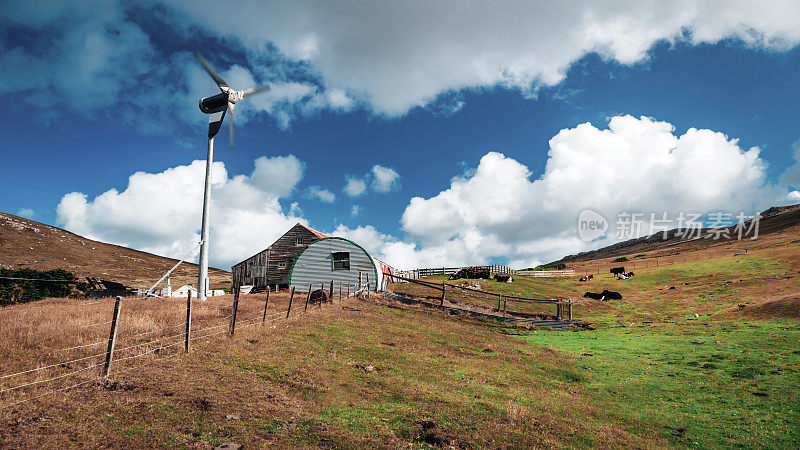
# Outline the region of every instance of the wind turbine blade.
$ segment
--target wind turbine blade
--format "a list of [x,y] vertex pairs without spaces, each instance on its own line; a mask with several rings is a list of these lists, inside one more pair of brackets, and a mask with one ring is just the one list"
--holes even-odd
[[268,91],[270,90],[270,86],[266,83],[265,85],[253,88],[246,89],[242,91],[242,98],[244,98],[263,92]]
[[234,146],[234,120],[233,107],[230,108],[229,125],[229,147],[233,148]]
[[196,51],[195,56],[207,72],[214,80],[219,87],[222,92],[226,92],[230,89],[228,85],[222,78],[207,62],[201,55],[200,53]]

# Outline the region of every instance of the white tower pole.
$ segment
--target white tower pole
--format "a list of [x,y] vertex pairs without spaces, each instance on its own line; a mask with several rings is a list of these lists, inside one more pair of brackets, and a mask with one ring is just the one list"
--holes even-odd
[[208,287],[209,287],[208,270],[209,236],[210,225],[209,220],[211,201],[211,169],[213,162],[213,137],[209,137],[208,141],[207,160],[205,176],[204,201],[203,206],[201,234],[201,243],[199,263],[199,269],[197,295],[198,300],[205,301]]

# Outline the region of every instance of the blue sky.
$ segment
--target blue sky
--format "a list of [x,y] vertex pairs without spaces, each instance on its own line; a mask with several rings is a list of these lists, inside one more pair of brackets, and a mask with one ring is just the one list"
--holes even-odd
[[[95,238],[172,256],[183,256],[198,238],[200,181],[193,174],[204,158],[206,118],[195,105],[200,96],[214,94],[216,88],[190,55],[199,49],[235,89],[268,81],[274,93],[237,104],[236,148],[227,148],[227,127],[218,136],[214,160],[224,163],[225,177],[216,181],[211,262],[224,267],[260,250],[298,219],[322,231],[350,236],[391,264],[402,266],[499,262],[525,266],[609,242],[586,243],[576,239],[574,221],[580,208],[591,207],[611,218],[625,208],[642,211],[757,211],[772,204],[800,203],[797,161],[800,55],[796,4],[776,2],[772,16],[755,17],[746,5],[725,24],[701,7],[685,23],[676,2],[672,21],[653,19],[654,15],[615,1],[604,9],[575,2],[598,19],[571,20],[566,11],[517,10],[503,4],[489,18],[467,17],[456,23],[435,22],[445,11],[427,11],[424,2],[396,20],[417,26],[419,34],[394,26],[380,27],[396,12],[373,5],[358,13],[376,24],[366,25],[341,11],[314,16],[302,1],[292,8],[266,4],[246,7],[239,26],[218,23],[208,5],[160,2],[101,4],[78,2],[59,11],[40,5],[11,2],[0,19],[0,82],[8,100],[1,150],[6,169],[0,188],[0,208]],[[531,26],[550,13],[556,18],[553,31],[579,37],[560,40],[556,35],[526,35],[527,22],[516,24],[515,16],[529,17]],[[343,190],[348,177],[364,181],[366,192],[354,198]],[[713,179],[700,193],[685,186]],[[148,173],[132,189],[129,179],[136,172]]]

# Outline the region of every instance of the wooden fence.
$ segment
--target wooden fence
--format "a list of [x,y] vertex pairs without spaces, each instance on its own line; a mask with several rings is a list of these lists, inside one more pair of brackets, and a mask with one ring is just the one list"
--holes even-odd
[[562,270],[528,271],[515,271],[515,275],[520,276],[546,278],[573,277],[575,276],[575,269],[569,269],[567,270]]
[[444,267],[424,268],[419,268],[407,271],[397,271],[395,274],[402,278],[407,278],[416,280],[422,277],[436,275],[450,275],[465,267],[478,267],[488,269],[491,273],[508,274],[514,274],[518,272],[504,265],[481,265],[479,266]]
[[[557,321],[566,324],[570,324],[572,319],[572,300],[531,298],[515,296],[489,292],[465,286],[443,282],[437,283],[416,279],[412,279],[385,273],[384,278],[394,283],[405,282],[428,289],[427,293],[413,293],[409,294],[415,298],[421,298],[432,302],[440,307],[445,307],[445,301],[449,305],[465,306],[467,310],[507,318],[533,319]],[[554,308],[552,312],[531,312],[530,310],[533,305],[547,309]],[[515,311],[508,310],[508,302],[516,306]],[[399,289],[393,293],[407,294],[401,291],[406,289]],[[471,303],[465,300],[476,300],[483,303]],[[522,311],[522,306],[528,307],[529,311]]]

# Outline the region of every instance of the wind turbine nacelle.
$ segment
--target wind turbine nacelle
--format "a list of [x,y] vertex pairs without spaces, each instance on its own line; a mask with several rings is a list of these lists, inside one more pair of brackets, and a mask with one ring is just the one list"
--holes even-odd
[[208,114],[225,110],[228,106],[228,93],[221,93],[210,97],[202,98],[199,103],[199,108],[203,113]]

